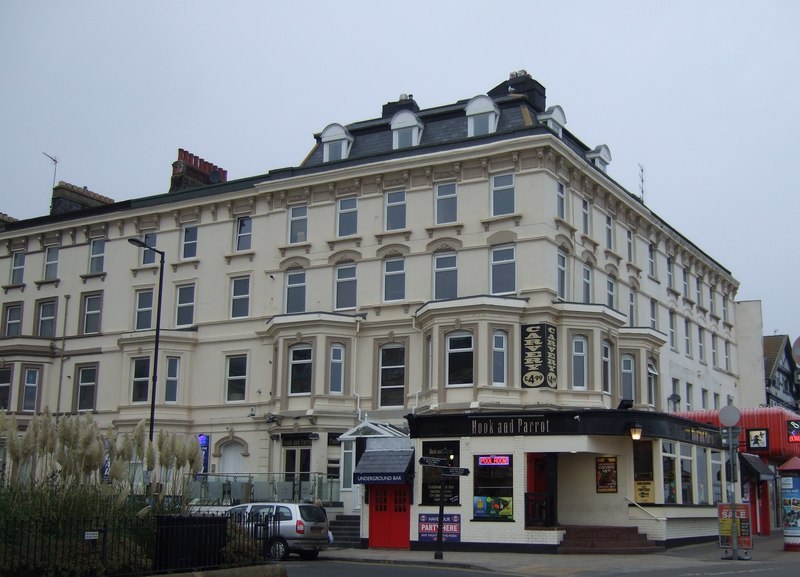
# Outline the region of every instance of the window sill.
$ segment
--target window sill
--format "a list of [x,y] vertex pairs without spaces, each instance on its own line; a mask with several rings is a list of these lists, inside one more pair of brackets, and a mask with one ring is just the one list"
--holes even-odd
[[25,283],[21,283],[17,284],[3,285],[2,288],[5,294],[6,294],[11,290],[19,290],[20,292],[24,292],[25,288]]
[[570,237],[574,237],[574,233],[578,230],[573,226],[561,217],[555,217],[555,224],[556,230],[564,229],[568,232]]
[[245,259],[245,258],[251,262],[254,260],[255,252],[253,251],[244,251],[240,252],[233,253],[227,254],[222,256],[226,259],[226,264],[230,265],[233,259],[237,259],[235,260]]
[[107,274],[106,272],[100,272],[98,273],[81,274],[80,277],[82,280],[83,284],[86,284],[87,280],[96,279],[100,279],[101,282],[104,282]]
[[189,259],[171,263],[171,265],[173,272],[177,272],[178,269],[182,267],[186,267],[190,266],[194,268],[194,269],[198,269],[200,261],[197,257],[192,259]]
[[611,249],[607,247],[604,251],[605,257],[610,260],[615,260],[617,265],[621,264],[622,259],[621,255],[618,254]]
[[333,251],[337,245],[343,245],[352,244],[356,247],[361,247],[362,237],[359,235],[350,235],[352,236],[338,237],[336,239],[328,240],[327,243],[329,250]]
[[648,279],[657,284],[660,284],[660,282],[658,278],[657,277],[650,274],[648,274]]
[[592,253],[596,253],[596,251],[599,245],[590,237],[586,234],[582,234],[580,238],[583,245],[590,249]]
[[36,281],[34,283],[37,287],[37,289],[41,289],[42,286],[52,285],[56,287],[57,288],[58,287],[60,283],[60,279],[56,278],[57,279],[51,279]]
[[435,233],[439,233],[451,231],[454,231],[457,236],[461,235],[464,224],[460,222],[455,222],[453,223],[449,223],[437,224],[430,227],[425,228],[429,238],[433,237]]
[[150,272],[154,275],[157,275],[159,270],[159,265],[146,265],[138,267],[131,269],[132,274],[135,279],[140,273],[145,273]]
[[278,246],[282,257],[286,255],[287,251],[299,252],[301,251],[307,254],[310,252],[311,243],[307,242],[300,243],[293,243],[288,245],[284,245]]
[[672,296],[677,299],[677,298],[681,296],[681,293],[673,288],[673,287],[668,286],[667,289],[668,294]]
[[384,239],[390,239],[398,237],[403,238],[407,241],[409,241],[411,236],[411,230],[407,228],[383,232],[374,235],[378,243],[379,244],[383,244]]
[[495,518],[474,518],[470,519],[470,522],[476,522],[480,523],[482,522],[495,523],[502,522],[500,523],[509,522],[515,522],[515,519],[512,517],[499,517]]
[[641,277],[642,271],[638,266],[631,262],[626,263],[626,267],[629,273],[634,274],[637,278]]
[[494,216],[486,219],[481,219],[480,221],[483,226],[485,231],[488,231],[493,224],[513,222],[515,226],[519,226],[520,221],[522,217],[522,213],[514,213],[506,215]]

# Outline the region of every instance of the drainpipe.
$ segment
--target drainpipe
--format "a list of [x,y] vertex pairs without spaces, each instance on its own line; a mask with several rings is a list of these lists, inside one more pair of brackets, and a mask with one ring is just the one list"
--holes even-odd
[[68,308],[70,297],[69,293],[64,296],[65,300],[64,313],[61,341],[61,345],[60,362],[58,383],[57,392],[56,419],[56,424],[58,421],[61,410],[61,398],[63,378],[64,368],[65,346],[68,312]]

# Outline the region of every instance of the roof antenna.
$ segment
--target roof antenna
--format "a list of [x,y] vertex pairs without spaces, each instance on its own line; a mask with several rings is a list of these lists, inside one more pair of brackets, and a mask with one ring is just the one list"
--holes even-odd
[[44,152],[42,153],[52,161],[54,165],[53,182],[53,188],[55,188],[56,182],[56,177],[58,160],[57,157],[53,156],[50,155]]
[[645,204],[645,169],[643,165],[639,162],[639,178],[640,182],[639,184],[641,200],[641,204]]

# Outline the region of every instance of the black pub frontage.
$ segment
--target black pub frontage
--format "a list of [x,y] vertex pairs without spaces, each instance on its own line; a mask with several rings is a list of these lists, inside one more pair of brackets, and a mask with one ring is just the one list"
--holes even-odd
[[469,469],[468,475],[442,477],[442,468],[414,462],[413,499],[409,512],[411,549],[435,549],[439,501],[444,498],[444,549],[529,550],[533,552],[555,552],[571,526],[631,527],[660,545],[671,546],[713,539],[718,535],[717,503],[727,501],[726,454],[717,428],[663,413],[631,410],[589,409],[459,414],[413,414],[406,416],[415,455],[446,461],[448,466]]

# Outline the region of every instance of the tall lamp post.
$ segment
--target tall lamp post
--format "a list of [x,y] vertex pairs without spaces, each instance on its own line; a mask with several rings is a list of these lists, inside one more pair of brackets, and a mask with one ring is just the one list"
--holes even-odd
[[154,423],[156,403],[157,380],[160,338],[162,309],[163,280],[165,260],[165,252],[157,249],[149,245],[140,238],[133,237],[128,239],[129,243],[145,250],[149,250],[159,255],[159,274],[155,332],[154,345],[154,354],[152,370],[151,404],[150,411],[149,434],[149,439],[152,445],[154,437]]

